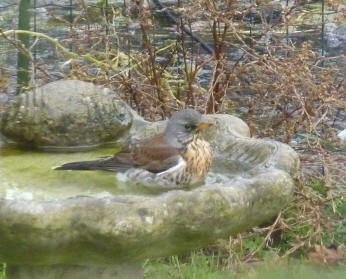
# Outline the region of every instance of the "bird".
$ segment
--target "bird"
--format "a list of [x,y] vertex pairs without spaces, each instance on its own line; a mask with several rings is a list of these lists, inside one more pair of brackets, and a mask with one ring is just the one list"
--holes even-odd
[[122,150],[114,155],[97,160],[66,163],[54,169],[57,170],[102,170],[116,172],[124,179],[139,183],[145,185],[152,185],[180,187],[197,184],[203,181],[212,163],[212,150],[210,144],[202,137],[200,132],[210,127],[212,123],[202,122],[202,115],[195,110],[187,108],[180,111],[172,115],[168,122],[164,132],[146,140],[135,143],[129,144]]

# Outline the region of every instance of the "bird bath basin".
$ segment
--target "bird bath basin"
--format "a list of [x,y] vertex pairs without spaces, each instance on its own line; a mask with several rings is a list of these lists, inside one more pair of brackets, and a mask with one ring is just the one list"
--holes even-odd
[[[100,148],[95,151],[71,153],[52,153],[39,151],[21,150],[6,144],[0,145],[0,262],[7,262],[9,279],[37,278],[74,279],[105,278],[137,279],[142,277],[141,265],[146,258],[178,254],[214,243],[217,239],[237,233],[270,220],[290,201],[294,187],[293,178],[298,171],[299,163],[297,154],[286,145],[275,141],[250,138],[248,127],[240,119],[227,115],[211,115],[206,118],[215,124],[205,136],[214,148],[215,158],[211,173],[207,177],[205,184],[191,189],[174,189],[167,191],[153,191],[125,184],[117,180],[114,174],[106,172],[70,172],[54,171],[50,168],[69,161],[87,160],[114,153],[115,148]],[[118,142],[147,137],[162,130],[166,123],[152,123],[134,121],[128,133],[118,138]]]

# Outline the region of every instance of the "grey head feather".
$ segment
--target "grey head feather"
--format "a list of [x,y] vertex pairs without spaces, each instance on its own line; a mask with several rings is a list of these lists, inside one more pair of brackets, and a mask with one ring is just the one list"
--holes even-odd
[[201,123],[202,119],[202,115],[198,112],[192,109],[185,109],[176,113],[169,119],[164,135],[165,141],[174,148],[181,149],[185,148],[187,144],[191,142],[196,134],[196,130],[195,129],[197,125]]

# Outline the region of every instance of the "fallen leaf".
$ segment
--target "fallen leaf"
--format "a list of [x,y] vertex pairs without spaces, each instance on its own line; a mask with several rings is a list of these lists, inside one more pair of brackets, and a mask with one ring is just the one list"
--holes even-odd
[[321,245],[315,245],[315,250],[314,252],[310,252],[308,255],[309,260],[310,260],[316,263],[333,264],[338,262],[339,261],[343,260],[344,256],[344,245],[339,245],[336,249],[332,248],[326,248],[325,246]]

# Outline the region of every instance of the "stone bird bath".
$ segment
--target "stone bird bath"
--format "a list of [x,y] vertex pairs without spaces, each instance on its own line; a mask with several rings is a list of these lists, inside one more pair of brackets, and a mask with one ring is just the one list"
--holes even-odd
[[[205,136],[214,147],[215,161],[204,185],[191,189],[173,189],[166,191],[147,189],[117,181],[113,174],[101,172],[55,172],[50,168],[63,162],[92,158],[111,153],[113,149],[74,153],[58,153],[24,150],[20,150],[7,143],[0,146],[0,261],[8,263],[7,273],[10,279],[36,278],[55,279],[121,278],[125,279],[142,278],[142,263],[146,258],[172,255],[185,252],[214,243],[219,238],[226,237],[271,220],[290,201],[294,186],[293,179],[299,168],[298,156],[289,146],[275,141],[250,138],[248,126],[240,119],[227,115],[207,115],[207,120],[216,123]],[[59,81],[41,88],[38,102],[22,101],[31,96],[22,97],[9,107],[2,119],[2,133],[15,140],[25,142],[25,135],[31,134],[29,142],[39,147],[56,149],[60,141],[45,141],[44,132],[39,124],[45,121],[53,105],[49,100],[49,94],[62,90],[74,95],[82,104],[86,94],[115,94],[91,84],[77,81]],[[119,143],[151,136],[164,128],[165,122],[148,123],[143,120],[126,105],[121,103],[113,109],[121,108],[121,133],[114,131],[114,137]],[[59,127],[56,133],[68,142],[68,132]],[[55,118],[58,122],[60,117],[71,119],[70,115],[63,115],[64,108]],[[75,113],[68,103],[74,103],[66,101],[66,114]],[[8,120],[13,121],[15,133],[8,131]],[[92,133],[98,118],[91,130],[81,129],[81,133]],[[35,120],[28,120],[27,115],[34,115]],[[89,97],[86,107],[93,102]],[[86,137],[92,146],[96,143]],[[41,102],[42,96],[46,97],[45,102]],[[29,132],[37,127],[38,132]],[[98,105],[100,110],[107,106]],[[42,139],[38,131],[43,131]],[[13,110],[19,110],[16,116]]]

